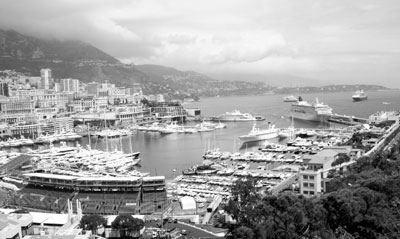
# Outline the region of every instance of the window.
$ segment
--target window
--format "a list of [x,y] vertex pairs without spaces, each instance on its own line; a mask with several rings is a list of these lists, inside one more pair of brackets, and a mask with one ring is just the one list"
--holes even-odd
[[314,187],[314,183],[309,183],[309,187]]
[[314,176],[309,176],[309,178],[310,180],[314,180]]
[[303,183],[303,185],[304,187],[308,187],[308,183]]
[[314,195],[314,191],[310,191],[310,195]]
[[303,179],[308,179],[308,175],[303,175]]
[[308,194],[310,192],[308,191],[303,191],[304,194]]

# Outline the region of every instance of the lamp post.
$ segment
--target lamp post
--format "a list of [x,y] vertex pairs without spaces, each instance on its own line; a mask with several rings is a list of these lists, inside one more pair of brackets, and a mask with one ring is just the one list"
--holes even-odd
[[176,169],[174,167],[173,172],[173,179],[175,179]]

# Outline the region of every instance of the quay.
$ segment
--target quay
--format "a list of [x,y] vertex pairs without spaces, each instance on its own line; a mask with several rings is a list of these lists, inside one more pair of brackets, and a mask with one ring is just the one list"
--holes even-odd
[[358,117],[352,116],[342,115],[336,114],[334,114],[325,120],[329,123],[334,123],[352,126],[369,123],[368,122],[369,120],[365,118]]

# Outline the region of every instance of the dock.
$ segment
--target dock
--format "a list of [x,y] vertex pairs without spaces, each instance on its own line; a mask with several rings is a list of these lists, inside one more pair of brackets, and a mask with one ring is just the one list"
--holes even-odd
[[343,115],[335,114],[325,120],[330,123],[332,123],[341,124],[351,126],[359,125],[368,123],[368,119],[359,117]]

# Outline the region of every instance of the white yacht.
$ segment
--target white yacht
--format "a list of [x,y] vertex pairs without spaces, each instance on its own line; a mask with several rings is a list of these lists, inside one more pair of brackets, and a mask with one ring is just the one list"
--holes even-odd
[[269,123],[268,128],[264,129],[257,128],[256,125],[257,124],[254,124],[252,130],[246,135],[239,136],[239,139],[243,141],[244,142],[248,142],[259,141],[274,138],[278,137],[279,129],[275,128],[275,126],[270,124]]

